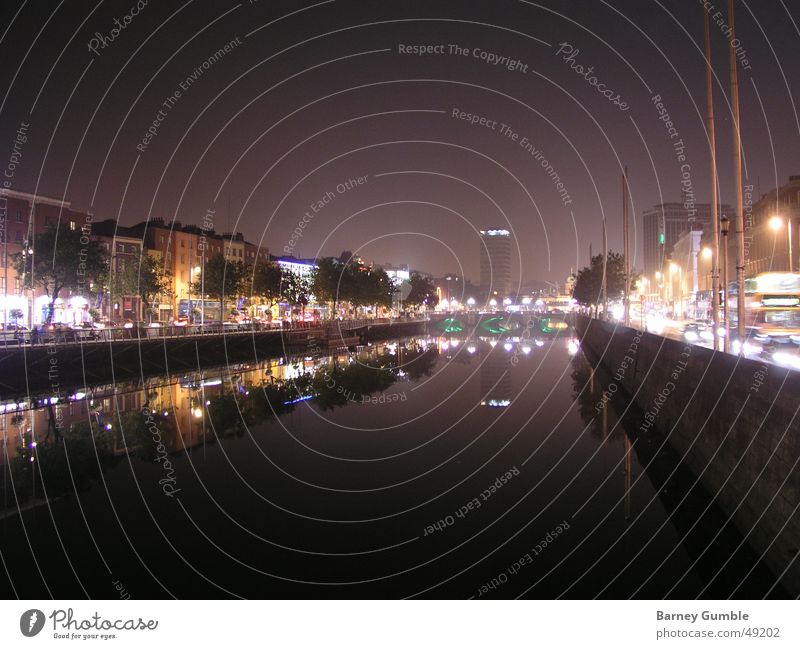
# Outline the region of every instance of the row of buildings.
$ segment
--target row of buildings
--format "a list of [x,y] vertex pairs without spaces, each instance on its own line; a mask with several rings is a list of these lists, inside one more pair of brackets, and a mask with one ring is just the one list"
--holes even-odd
[[[308,277],[314,268],[314,260],[270,256],[268,247],[246,241],[241,233],[216,234],[205,221],[203,227],[153,219],[130,226],[121,226],[114,220],[97,220],[89,213],[73,209],[69,201],[13,190],[0,190],[0,323],[39,324],[46,320],[50,299],[40,288],[24,291],[22,278],[17,275],[12,260],[34,236],[55,225],[73,230],[79,229],[100,244],[106,252],[111,274],[122,273],[129,264],[137,263],[141,254],[152,255],[170,276],[170,287],[153,305],[152,319],[165,322],[187,315],[197,307],[202,298],[192,290],[203,273],[205,260],[221,254],[231,261],[239,261],[252,265],[261,260],[273,260],[291,272]],[[475,286],[459,274],[449,273],[437,278],[421,272],[435,283],[441,308],[488,303],[494,297],[500,305],[511,295],[511,235],[505,228],[480,231],[480,286]],[[146,319],[141,298],[137,295],[111,295],[96,291],[90,296],[66,291],[56,300],[52,321],[76,324],[98,317],[115,322]],[[410,269],[407,265],[383,264],[383,268],[398,288],[395,307],[398,311],[409,290]],[[206,320],[222,319],[222,304],[205,300]],[[246,308],[240,299],[237,308]]]
[[[194,225],[168,224],[157,218],[128,227],[118,225],[114,220],[95,221],[91,214],[73,209],[69,201],[7,189],[0,191],[0,323],[19,322],[27,325],[40,323],[46,318],[49,299],[40,289],[24,291],[22,278],[16,274],[12,261],[14,255],[22,252],[26,242],[52,226],[81,230],[101,245],[107,253],[110,273],[119,273],[145,253],[154,256],[171,277],[171,287],[158,301],[156,319],[169,322],[195,297],[190,286],[199,279],[205,259],[221,254],[231,261],[241,261],[250,264],[270,258],[268,248],[244,240],[241,234],[218,234]],[[74,324],[90,319],[89,311],[96,308],[103,318],[115,321],[142,319],[142,300],[136,295],[102,295],[88,296],[66,292],[56,303],[52,321]]]
[[[643,213],[644,257],[643,290],[653,298],[668,301],[677,317],[708,317],[712,282],[713,217],[710,204],[696,204],[691,212],[682,203],[664,203]],[[800,175],[794,175],[783,185],[754,199],[752,186],[745,186],[744,202],[745,278],[767,272],[798,272],[798,233],[800,229]],[[719,205],[718,218],[729,217],[729,235],[720,237],[720,280],[724,275],[724,247],[727,240],[727,276],[730,283],[736,280],[737,244],[734,211],[729,205]]]

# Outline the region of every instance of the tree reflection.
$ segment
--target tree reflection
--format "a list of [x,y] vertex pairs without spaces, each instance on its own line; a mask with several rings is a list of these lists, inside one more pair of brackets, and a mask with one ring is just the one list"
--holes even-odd
[[50,430],[43,440],[28,443],[17,449],[17,455],[2,469],[6,475],[2,483],[0,496],[6,505],[21,504],[37,498],[56,498],[75,491],[83,491],[97,482],[104,471],[120,459],[114,454],[114,440],[112,434],[99,425],[88,423],[71,425],[65,432],[52,435]]
[[[292,378],[277,379],[261,366],[223,375],[222,380],[208,381],[208,375],[172,378],[126,394],[127,411],[121,411],[122,402],[113,397],[104,408],[88,398],[80,404],[85,410],[86,420],[66,427],[58,420],[59,406],[45,405],[46,419],[43,434],[34,437],[35,426],[25,426],[27,416],[15,415],[9,421],[18,428],[16,451],[1,467],[0,497],[10,512],[27,503],[87,489],[100,480],[102,474],[128,455],[146,463],[156,462],[160,456],[176,454],[208,440],[243,435],[249,428],[290,413],[304,404],[325,411],[332,411],[388,389],[398,381],[416,381],[431,374],[438,359],[437,347],[411,341],[380,346],[380,351],[368,350],[344,363],[333,357],[304,373],[302,358],[290,366]],[[115,386],[114,395],[124,392],[124,386]],[[257,384],[252,376],[263,376]]]
[[594,436],[602,439],[624,435],[622,427],[613,425],[618,421],[612,402],[613,400],[606,390],[608,386],[607,377],[603,372],[594,368],[589,360],[582,354],[576,354],[571,358],[572,370],[571,377],[573,381],[573,397],[578,405],[578,411],[582,419],[587,425],[592,422],[590,433]]

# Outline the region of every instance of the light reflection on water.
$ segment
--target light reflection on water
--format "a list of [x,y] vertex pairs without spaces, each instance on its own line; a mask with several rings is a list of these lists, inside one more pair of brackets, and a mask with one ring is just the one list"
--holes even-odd
[[[711,582],[707,596],[727,597],[734,587],[712,583],[718,560],[692,565],[701,553],[671,519],[676,509],[661,491],[658,454],[654,479],[644,474],[637,449],[611,406],[599,416],[595,406],[604,386],[571,338],[450,337],[412,338],[316,356],[283,358],[125,384],[84,388],[53,404],[47,394],[28,402],[8,402],[0,418],[4,439],[0,551],[21,558],[10,571],[18,596],[41,597],[45,583],[59,596],[108,597],[108,577],[120,578],[133,597],[319,597],[478,596],[591,597],[601,592],[604,597],[660,597],[677,584],[673,597],[692,597]],[[571,527],[536,563],[491,595],[479,591],[566,519]],[[769,579],[757,571],[742,596],[753,596]],[[24,567],[35,556],[41,573],[25,572]],[[640,593],[644,574],[651,575],[654,566],[661,566]],[[56,528],[65,550],[53,551]],[[63,552],[69,553],[80,579],[68,567]],[[611,550],[598,563],[599,548]]]

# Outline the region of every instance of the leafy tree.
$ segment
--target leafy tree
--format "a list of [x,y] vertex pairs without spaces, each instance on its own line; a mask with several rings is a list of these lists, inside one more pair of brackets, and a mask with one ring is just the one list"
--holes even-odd
[[391,306],[391,302],[394,288],[387,274],[381,269],[373,269],[360,266],[348,266],[345,276],[346,280],[345,289],[350,302],[355,307],[361,307],[373,305],[378,306]]
[[258,260],[252,269],[250,291],[251,295],[266,300],[270,307],[281,298],[281,289],[282,275],[280,265],[270,261]]
[[405,301],[406,306],[414,307],[425,306],[433,309],[438,303],[438,296],[432,280],[415,271],[411,273],[410,280],[411,289],[408,296]]
[[398,292],[398,288],[394,284],[389,276],[382,268],[374,269],[372,276],[374,295],[374,302],[376,306],[388,308],[392,308],[394,294]]
[[[582,305],[594,308],[596,317],[602,297],[603,255],[599,254],[592,257],[590,267],[585,267],[578,271],[572,296]],[[625,280],[624,271],[624,255],[609,250],[606,264],[607,284],[607,292],[609,301],[621,299],[624,295]],[[629,283],[634,286],[638,276],[633,272]]]
[[18,276],[23,278],[23,287],[29,290],[39,286],[50,299],[46,322],[51,322],[54,311],[54,304],[63,290],[90,293],[94,284],[98,289],[107,279],[108,264],[104,249],[97,241],[90,240],[84,231],[60,227],[50,226],[43,232],[37,235],[23,245],[23,252],[13,255],[12,264]]
[[285,301],[294,307],[301,307],[301,314],[310,301],[311,289],[311,280],[306,277],[287,269],[282,269],[281,276],[281,295]]
[[377,306],[390,307],[392,303],[392,297],[396,289],[385,271],[379,268],[368,268],[358,263],[346,263],[334,258],[322,258],[318,262],[312,278],[312,292],[319,299],[332,304],[334,313],[339,302],[349,302],[351,307]]
[[220,253],[205,261],[203,272],[204,279],[197,280],[192,285],[192,292],[199,295],[204,291],[206,295],[221,302],[235,299],[244,293],[248,271],[244,263],[240,261],[229,261]]
[[146,311],[152,320],[152,306],[159,295],[169,294],[172,285],[171,273],[164,268],[156,258],[146,252],[137,251],[136,255],[125,263],[123,267],[112,274],[109,286],[111,294],[117,296],[138,295],[141,299]]
[[349,292],[348,282],[345,276],[346,267],[340,260],[333,258],[320,258],[317,263],[317,267],[312,274],[311,287],[313,293],[319,300],[333,304],[331,313],[336,313],[338,302],[347,301],[346,296]]

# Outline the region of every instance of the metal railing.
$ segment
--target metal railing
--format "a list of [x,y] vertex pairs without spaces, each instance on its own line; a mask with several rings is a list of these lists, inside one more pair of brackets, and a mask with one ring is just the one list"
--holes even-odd
[[226,323],[173,325],[120,327],[99,329],[59,327],[53,330],[0,330],[0,347],[14,347],[35,345],[72,344],[81,344],[116,341],[172,339],[194,336],[213,336],[241,334],[250,334],[273,331],[296,332],[315,329],[330,328],[345,330],[357,329],[369,325],[414,322],[424,322],[424,318],[404,317],[406,318],[388,318],[333,320],[323,320],[302,322],[240,323]]

